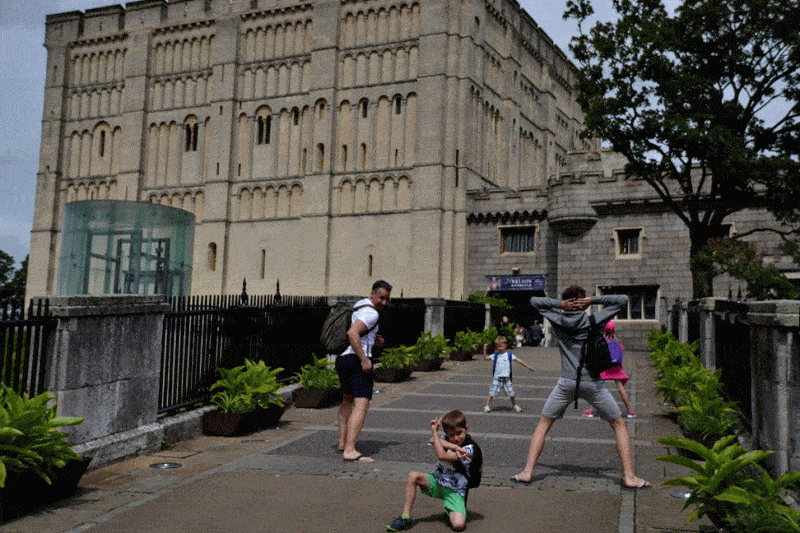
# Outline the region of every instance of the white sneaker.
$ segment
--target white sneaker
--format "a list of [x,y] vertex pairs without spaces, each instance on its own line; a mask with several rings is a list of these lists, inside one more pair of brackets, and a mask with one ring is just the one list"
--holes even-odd
[[487,405],[485,406],[484,407],[484,412],[489,413],[491,410],[489,406]]
[[522,411],[522,407],[518,406],[520,405],[515,405],[514,408],[515,411],[519,413],[523,412]]

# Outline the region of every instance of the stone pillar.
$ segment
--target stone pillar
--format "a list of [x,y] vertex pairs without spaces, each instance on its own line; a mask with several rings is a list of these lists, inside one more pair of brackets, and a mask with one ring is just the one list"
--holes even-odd
[[766,302],[754,302],[749,305],[748,320],[751,326],[751,343],[752,393],[751,398],[753,447],[760,449],[772,450],[776,452],[772,458],[774,475],[800,471],[800,376],[797,371],[800,366],[800,344],[797,339],[800,332],[800,301],[770,301]]
[[50,298],[50,310],[58,320],[56,331],[49,341],[52,357],[47,377],[49,388],[58,403],[59,415],[85,417],[83,424],[63,429],[70,434],[70,441],[77,444],[135,429],[156,422],[159,392],[161,343],[164,314],[170,308],[163,296],[68,296]]
[[716,326],[715,311],[718,303],[724,300],[717,298],[703,298],[700,302],[699,308],[700,312],[699,337],[700,344],[699,349],[702,364],[708,369],[712,370],[716,370]]
[[444,322],[445,300],[441,298],[425,298],[425,304],[426,308],[425,312],[424,331],[430,332],[434,335],[444,335]]

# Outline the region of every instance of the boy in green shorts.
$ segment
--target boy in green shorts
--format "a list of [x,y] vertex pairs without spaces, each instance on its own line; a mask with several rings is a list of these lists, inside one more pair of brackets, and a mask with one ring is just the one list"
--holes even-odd
[[[479,485],[482,466],[482,456],[480,448],[471,438],[468,433],[468,428],[464,414],[457,410],[452,410],[440,418],[431,420],[431,428],[433,435],[430,441],[436,452],[438,461],[435,470],[430,474],[410,471],[405,491],[405,505],[401,516],[386,526],[388,531],[400,531],[410,528],[412,524],[410,515],[417,493],[418,486],[424,494],[444,500],[444,505],[449,517],[451,528],[456,531],[463,531],[466,526],[466,497],[468,489]],[[446,434],[444,440],[439,433],[440,426]]]

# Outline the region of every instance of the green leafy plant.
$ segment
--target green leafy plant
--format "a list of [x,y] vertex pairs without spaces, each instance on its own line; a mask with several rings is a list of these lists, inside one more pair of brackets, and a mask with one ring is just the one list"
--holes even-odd
[[[770,527],[770,522],[784,523],[789,527],[780,531],[798,531],[796,527],[800,517],[799,513],[784,503],[781,496],[789,488],[800,484],[800,472],[794,472],[774,479],[758,464],[775,452],[760,450],[748,451],[736,442],[736,437],[731,435],[719,439],[710,448],[688,437],[670,436],[659,439],[658,443],[694,453],[700,460],[696,461],[682,455],[667,454],[656,459],[682,466],[692,470],[692,474],[664,481],[664,485],[686,487],[692,492],[683,507],[696,506],[687,518],[687,522],[707,515],[719,526],[724,526],[729,532],[779,531],[765,528]],[[768,520],[759,525],[756,521],[766,516]]]
[[218,391],[211,397],[211,403],[224,411],[236,413],[243,413],[255,410],[259,408],[266,408],[272,405],[284,405],[286,401],[277,393],[281,386],[277,379],[277,375],[282,372],[282,368],[271,369],[262,361],[255,362],[249,359],[245,359],[245,364],[228,369],[222,368],[216,368],[221,378],[209,388]]
[[490,344],[494,343],[499,334],[497,327],[489,327],[484,329],[482,333],[483,337],[483,344]]
[[448,340],[440,334],[434,335],[430,332],[423,332],[418,338],[413,348],[416,353],[417,359],[428,359],[432,360],[446,358],[452,349],[448,344]]
[[475,332],[468,329],[466,330],[457,332],[454,341],[454,346],[455,350],[463,352],[469,352],[473,353],[477,351],[480,351],[484,342],[484,335],[480,332]]
[[295,374],[302,388],[310,390],[331,390],[338,389],[340,385],[339,379],[337,373],[331,368],[334,363],[328,361],[324,358],[315,358],[313,362],[305,365],[301,367],[300,371]]
[[505,299],[497,296],[489,296],[480,291],[468,295],[468,301],[475,303],[486,304],[502,309],[507,310],[514,308]]
[[380,362],[383,367],[390,369],[404,369],[414,365],[417,363],[418,359],[416,351],[413,346],[400,345],[398,346],[384,349],[380,359]]
[[47,405],[54,398],[45,392],[30,399],[27,395],[20,395],[3,384],[0,389],[0,487],[4,487],[8,472],[31,470],[44,479],[48,484],[52,483],[51,478],[57,469],[63,468],[68,460],[77,460],[81,458],[66,440],[67,434],[56,430],[60,427],[78,425],[85,419],[76,417],[58,417],[56,404]]
[[710,388],[698,388],[698,390],[691,391],[682,398],[682,404],[678,406],[680,426],[687,436],[695,436],[705,443],[710,439],[715,440],[721,436],[731,434],[737,426],[737,412],[734,408],[735,402],[726,401],[720,394]]

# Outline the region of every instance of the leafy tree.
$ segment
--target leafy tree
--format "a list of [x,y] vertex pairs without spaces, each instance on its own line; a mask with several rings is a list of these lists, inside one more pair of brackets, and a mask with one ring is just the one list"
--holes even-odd
[[[627,157],[626,175],[642,177],[689,229],[691,257],[695,257],[710,238],[719,237],[725,217],[745,208],[764,206],[789,225],[800,222],[800,42],[797,22],[800,18],[800,0],[686,0],[670,15],[660,0],[611,0],[619,18],[612,22],[598,22],[585,34],[584,25],[593,14],[591,0],[568,0],[564,17],[578,20],[579,33],[569,45],[578,64],[578,100],[586,116],[585,136],[596,136],[608,140],[615,151]],[[704,261],[691,262],[694,297],[710,296],[714,270],[703,270]],[[798,234],[796,227],[781,227],[784,235]]]
[[15,269],[13,257],[0,249],[0,300],[5,300],[13,298],[23,301],[25,296],[28,262],[28,256],[22,263],[20,269]]

